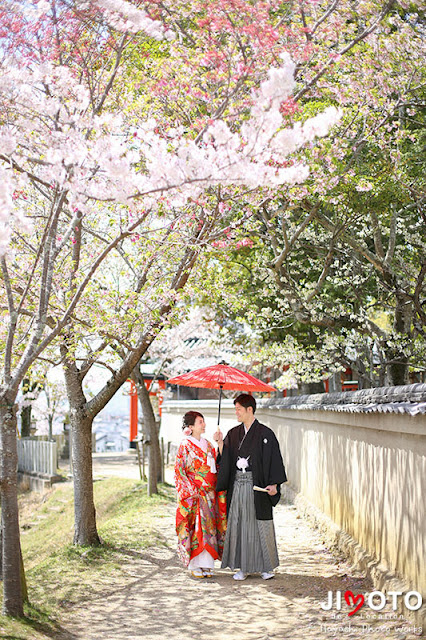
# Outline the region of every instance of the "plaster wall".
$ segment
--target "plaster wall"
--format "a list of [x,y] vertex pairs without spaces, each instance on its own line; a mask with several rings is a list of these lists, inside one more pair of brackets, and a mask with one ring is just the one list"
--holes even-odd
[[[256,415],[260,421],[272,428],[278,437],[291,487],[329,518],[377,560],[385,571],[399,575],[411,588],[420,592],[426,601],[426,416],[391,413],[355,413],[318,410],[288,409],[259,406]],[[203,413],[206,419],[206,437],[211,441],[217,422],[217,401],[170,401],[164,404],[161,434],[165,441],[178,443],[182,437],[181,422],[183,414],[191,408]],[[224,433],[236,423],[232,401],[222,402],[221,428]]]

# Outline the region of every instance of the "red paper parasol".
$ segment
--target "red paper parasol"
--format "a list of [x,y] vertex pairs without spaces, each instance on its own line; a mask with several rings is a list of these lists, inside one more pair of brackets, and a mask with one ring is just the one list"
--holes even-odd
[[221,404],[222,389],[229,390],[237,390],[267,392],[274,392],[277,390],[272,386],[267,384],[245,372],[225,364],[217,364],[180,375],[168,380],[168,384],[174,384],[193,387],[204,388],[215,388],[220,390],[219,399],[218,426],[219,425]]

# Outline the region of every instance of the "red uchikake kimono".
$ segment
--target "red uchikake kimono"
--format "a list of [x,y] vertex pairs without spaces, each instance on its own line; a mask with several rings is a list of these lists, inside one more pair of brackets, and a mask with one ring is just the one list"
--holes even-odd
[[217,473],[211,471],[211,461],[216,461],[216,451],[208,441],[204,440],[207,445],[207,452],[186,437],[181,443],[177,453],[175,465],[175,481],[178,497],[176,516],[176,530],[178,538],[178,554],[185,566],[194,558],[205,550],[215,559],[221,559],[226,529],[226,492],[216,492]]

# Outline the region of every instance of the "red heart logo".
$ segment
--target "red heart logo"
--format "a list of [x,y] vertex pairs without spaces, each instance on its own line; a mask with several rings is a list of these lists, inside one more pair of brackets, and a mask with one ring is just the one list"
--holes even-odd
[[[355,596],[352,591],[347,590],[344,594],[345,600],[348,606],[352,606],[357,604],[356,608],[348,614],[348,616],[352,616],[353,615],[363,606],[364,602],[364,595],[360,594],[359,594]],[[356,603],[359,602],[358,604]]]

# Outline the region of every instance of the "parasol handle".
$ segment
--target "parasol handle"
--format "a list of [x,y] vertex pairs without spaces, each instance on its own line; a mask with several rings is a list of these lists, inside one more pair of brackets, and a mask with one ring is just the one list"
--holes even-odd
[[218,429],[219,431],[220,417],[221,409],[221,405],[222,393],[223,385],[220,385],[219,401],[218,416]]

